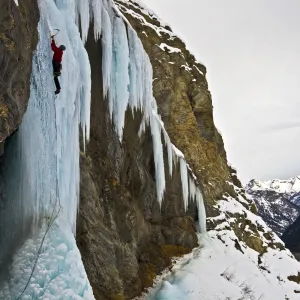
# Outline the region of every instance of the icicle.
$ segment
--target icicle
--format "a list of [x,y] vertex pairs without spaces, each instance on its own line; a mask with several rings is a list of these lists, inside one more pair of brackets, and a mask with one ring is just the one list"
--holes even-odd
[[141,50],[141,46],[138,39],[135,31],[130,27],[128,27],[128,36],[130,56],[129,70],[130,82],[129,89],[130,97],[129,102],[131,109],[142,109],[143,100],[144,94],[143,76],[143,72],[142,74],[144,61],[143,58],[143,53]]
[[90,15],[89,0],[81,1],[83,0],[77,0],[76,5],[77,3],[77,11],[80,18],[80,22],[82,37],[83,42],[85,43],[87,39],[90,22]]
[[169,173],[170,177],[172,177],[173,167],[173,149],[172,144],[168,135],[164,127],[162,127],[162,129],[164,137],[165,144],[167,148],[168,158]]
[[128,90],[129,82],[129,75],[128,71],[129,63],[129,52],[127,36],[126,28],[123,20],[119,17],[115,17],[113,24],[113,61],[111,79],[109,95],[109,103],[110,113],[113,117],[116,128],[120,141],[122,141],[123,131],[125,119],[125,114],[127,107],[129,99],[129,94]]
[[161,127],[154,114],[152,114],[150,118],[150,125],[152,137],[155,168],[155,173],[156,187],[158,200],[160,204],[160,206],[162,201],[165,188],[165,178],[164,165],[163,150],[161,138]]
[[[104,96],[105,98],[110,87],[111,80],[112,64],[112,36],[113,36],[111,20],[107,10],[103,9],[102,12],[102,66],[103,86],[103,90]],[[111,118],[112,116],[112,107],[110,107]]]
[[149,124],[152,113],[157,114],[157,108],[155,99],[153,98],[152,87],[152,67],[149,58],[144,49],[142,44],[135,31],[128,24],[128,38],[130,53],[129,73],[130,77],[130,82],[129,89],[130,97],[129,104],[131,109],[141,109],[143,112],[143,119],[141,123],[139,133],[139,137],[143,133],[147,124]]
[[185,210],[187,210],[188,206],[189,189],[188,186],[188,175],[187,166],[185,161],[184,158],[180,158],[180,170],[182,187],[184,206]]
[[190,201],[195,201],[196,199],[196,186],[194,181],[189,175],[189,195]]
[[[91,12],[87,12],[87,6],[82,5],[82,1],[76,0],[78,13],[81,19],[83,41],[85,41],[87,36],[90,14],[94,21],[94,34],[96,41],[99,37],[101,31],[102,37],[103,55],[102,59],[103,83],[103,90],[105,98],[108,94],[109,105],[109,112],[121,142],[122,140],[126,109],[128,105],[132,110],[139,109],[143,110],[143,117],[138,135],[145,131],[146,125],[150,125],[153,143],[153,147],[155,166],[157,196],[160,203],[162,201],[165,188],[165,179],[163,155],[163,149],[161,137],[161,130],[163,131],[164,139],[168,154],[169,175],[172,176],[173,166],[173,162],[176,166],[179,158],[183,194],[184,206],[187,210],[189,198],[194,201],[196,194],[196,189],[194,181],[188,175],[187,165],[182,154],[171,142],[169,137],[157,112],[157,105],[155,100],[152,95],[152,67],[149,58],[145,52],[142,44],[135,31],[127,23],[127,32],[122,17],[116,15],[110,1],[106,0],[89,0]],[[82,109],[82,115],[86,109]]]
[[101,35],[102,21],[102,7],[103,5],[102,0],[90,0],[91,2],[91,12],[93,16],[94,35],[94,38],[96,42],[100,37]]
[[196,198],[198,210],[198,215],[199,229],[200,233],[205,233],[206,231],[206,215],[205,208],[204,204],[203,197],[199,189],[197,189],[196,194]]

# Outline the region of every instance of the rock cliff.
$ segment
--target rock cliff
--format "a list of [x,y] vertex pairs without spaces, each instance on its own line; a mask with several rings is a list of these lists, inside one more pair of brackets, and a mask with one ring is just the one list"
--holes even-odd
[[[175,255],[180,255],[188,252],[198,244],[194,224],[194,218],[186,215],[184,210],[180,177],[177,167],[172,178],[167,178],[167,188],[161,209],[156,197],[153,152],[151,134],[148,129],[139,139],[138,133],[141,119],[140,112],[127,111],[122,146],[112,125],[108,110],[107,102],[102,97],[103,93],[102,86],[101,45],[101,41],[94,42],[93,31],[91,28],[86,46],[91,61],[92,73],[91,137],[85,153],[81,155],[81,197],[77,230],[77,240],[90,281],[97,299],[126,299],[139,295],[142,289],[151,285],[155,275],[171,264],[170,258]],[[196,215],[194,206],[193,212],[192,216]]]
[[30,88],[30,79],[31,73],[33,52],[36,47],[38,38],[37,29],[37,24],[39,16],[39,12],[36,0],[29,0],[19,1],[18,7],[14,0],[0,0],[0,67],[1,71],[0,78],[0,156],[3,151],[4,141],[11,133],[17,129],[21,122],[26,109],[29,98]]
[[[191,204],[186,215],[183,205],[179,165],[175,166],[172,178],[167,176],[165,196],[160,210],[155,189],[154,162],[151,135],[148,129],[139,139],[138,134],[141,117],[140,111],[127,110],[123,142],[121,146],[111,122],[107,105],[107,99],[103,99],[101,54],[102,49],[101,40],[94,43],[93,28],[90,28],[86,48],[92,65],[92,93],[91,138],[86,150],[81,156],[81,198],[77,231],[77,241],[82,254],[86,269],[97,299],[120,299],[131,298],[139,294],[144,288],[152,285],[154,277],[171,263],[170,257],[189,252],[197,243],[194,222],[198,220],[196,205]],[[256,212],[256,206],[246,198],[235,170],[227,165],[226,154],[221,136],[215,127],[213,120],[211,95],[205,78],[206,70],[187,50],[184,43],[156,18],[134,2],[116,1],[117,6],[138,34],[149,57],[153,68],[153,94],[157,101],[159,112],[172,141],[184,154],[203,191],[208,215],[212,217],[222,216],[222,212],[217,204],[218,200],[231,196],[242,203],[241,206]],[[254,223],[247,232],[240,232],[240,227],[249,227],[250,222],[245,212],[235,213],[235,224],[231,224],[236,230],[237,236],[249,246],[260,253],[265,251],[260,235]],[[211,218],[208,224],[211,229],[220,224]],[[166,166],[167,149],[164,149]]]
[[[5,212],[5,202],[4,198],[6,185],[3,175],[3,170],[6,163],[3,155],[5,142],[21,123],[29,100],[30,88],[30,81],[32,66],[33,53],[36,48],[38,37],[37,27],[39,16],[39,12],[36,0],[24,0],[17,6],[14,0],[0,0],[0,101],[0,202],[1,210],[0,215]],[[0,228],[1,233],[0,244],[6,243],[5,250],[3,246],[0,255],[0,263],[3,264],[3,256],[10,247],[11,241],[5,240],[5,234],[9,228]],[[0,277],[3,272],[7,273],[2,264],[1,266]],[[4,259],[4,264],[8,261]]]
[[154,15],[150,13],[134,1],[114,1],[138,34],[149,57],[153,68],[153,94],[158,104],[160,114],[173,143],[184,153],[187,160],[201,183],[207,205],[211,204],[225,192],[235,193],[227,182],[232,180],[228,166],[222,138],[214,124],[212,100],[206,79],[206,69],[204,65],[200,64],[186,48],[184,42],[173,33],[170,27],[165,25]]

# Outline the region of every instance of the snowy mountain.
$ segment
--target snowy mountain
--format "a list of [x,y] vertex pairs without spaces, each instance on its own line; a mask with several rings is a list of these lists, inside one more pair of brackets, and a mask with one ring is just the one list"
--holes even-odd
[[251,180],[245,187],[247,195],[250,198],[254,201],[258,209],[258,213],[271,228],[280,236],[282,235],[286,228],[294,222],[300,213],[300,207],[296,205],[299,196],[300,186],[300,177],[294,177],[288,180],[272,180],[264,182],[256,180]]
[[[234,169],[228,165],[222,137],[214,125],[212,99],[206,78],[206,68],[190,53],[181,39],[150,10],[139,1],[112,0],[26,0],[18,1],[8,0],[0,8],[0,63],[3,75],[0,79],[0,142],[4,152],[0,158],[0,300],[27,299],[133,299],[138,296],[142,299],[219,300],[263,299],[294,300],[299,298],[300,265],[281,241],[257,214],[253,200],[247,198]],[[61,30],[55,37],[57,44],[65,44],[61,80],[62,91],[56,98],[54,91],[49,33],[57,29]],[[33,66],[22,71],[22,67],[31,61]],[[141,293],[152,287],[145,296]]]
[[281,194],[285,194],[288,196],[290,196],[300,192],[300,176],[296,176],[291,178],[287,180],[283,180],[277,179],[266,181],[261,181],[253,179],[247,185],[247,189],[256,190],[269,190],[274,191]]

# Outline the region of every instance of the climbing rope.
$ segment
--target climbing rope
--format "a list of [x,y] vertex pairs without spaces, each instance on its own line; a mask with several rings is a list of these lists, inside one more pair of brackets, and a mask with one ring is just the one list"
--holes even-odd
[[59,207],[59,209],[57,213],[54,218],[53,218],[55,210],[56,205],[55,205],[53,209],[49,224],[48,225],[43,237],[43,238],[36,256],[34,264],[29,278],[22,292],[18,298],[17,299],[17,300],[21,299],[21,298],[26,290],[29,284],[35,270],[42,248],[45,238],[50,229],[54,222],[57,218],[60,212],[61,208],[60,204]]
[[[58,217],[60,213],[61,209],[60,198],[59,200],[58,177],[56,172],[56,202],[53,208],[52,212],[47,228],[45,232],[36,256],[32,270],[30,275],[24,288],[22,292],[16,300],[20,300],[27,288],[29,284],[34,272],[37,265],[38,260],[41,253],[42,247],[44,243],[46,236],[51,228],[53,224]],[[54,104],[55,118],[55,124],[56,142],[56,146],[57,144],[57,134],[58,136],[57,129],[56,106]],[[58,204],[58,211],[56,215],[54,217],[55,209]],[[58,160],[56,156],[56,170],[58,170]],[[56,29],[56,30],[60,31],[57,29]]]

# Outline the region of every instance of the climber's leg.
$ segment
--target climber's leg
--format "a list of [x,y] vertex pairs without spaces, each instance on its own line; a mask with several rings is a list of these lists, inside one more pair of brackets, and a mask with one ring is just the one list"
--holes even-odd
[[58,62],[53,60],[52,62],[53,68],[53,75],[56,76],[60,76],[61,74],[61,64]]
[[59,81],[57,76],[54,76],[54,80],[56,88],[55,94],[58,94],[59,93],[61,89]]
[[53,66],[53,70],[54,80],[56,88],[55,94],[58,94],[60,92],[61,88],[58,78],[58,77],[61,73],[60,72],[61,68],[61,64],[60,63],[53,60],[52,62]]

